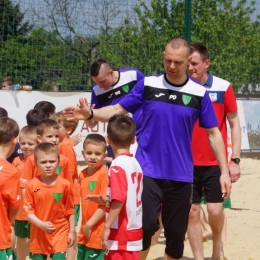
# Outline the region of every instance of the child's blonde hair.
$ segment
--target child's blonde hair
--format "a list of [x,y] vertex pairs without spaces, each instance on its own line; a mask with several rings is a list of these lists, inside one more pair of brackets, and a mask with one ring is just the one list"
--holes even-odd
[[68,121],[66,117],[62,114],[62,111],[60,111],[52,115],[51,116],[50,118],[54,120],[58,123],[62,123],[65,129],[66,129],[70,128],[71,130],[70,136],[72,134],[73,134],[76,129],[78,125],[78,120],[72,120]]
[[24,137],[29,137],[27,138],[35,139],[36,141],[37,137],[37,131],[36,126],[33,126],[29,125],[31,126],[26,126],[22,128],[19,134],[19,140],[20,140]]
[[87,144],[102,145],[104,146],[104,151],[106,151],[106,148],[107,144],[105,139],[102,135],[98,134],[89,134],[85,139],[83,145],[83,149],[85,149],[85,147]]
[[53,144],[49,143],[42,143],[40,144],[35,148],[34,153],[34,159],[36,163],[39,158],[39,153],[42,152],[46,154],[56,154],[58,157],[58,161],[60,158],[60,154],[57,146]]
[[49,119],[45,119],[41,121],[37,126],[37,135],[42,136],[44,132],[48,127],[48,129],[52,128],[58,130],[59,130],[60,126],[59,125],[55,120]]

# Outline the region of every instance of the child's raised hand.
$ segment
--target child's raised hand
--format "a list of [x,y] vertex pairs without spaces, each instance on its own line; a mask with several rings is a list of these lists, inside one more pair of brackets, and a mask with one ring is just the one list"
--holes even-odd
[[72,140],[74,146],[75,146],[82,141],[82,135],[83,134],[79,133],[73,136],[71,136],[71,140]]
[[100,195],[89,195],[85,196],[84,200],[87,201],[91,201],[96,203],[100,205],[106,205],[106,199],[102,197],[101,193]]
[[41,227],[41,229],[48,233],[49,234],[51,234],[55,232],[56,228],[51,222],[47,221],[48,222],[42,222]]

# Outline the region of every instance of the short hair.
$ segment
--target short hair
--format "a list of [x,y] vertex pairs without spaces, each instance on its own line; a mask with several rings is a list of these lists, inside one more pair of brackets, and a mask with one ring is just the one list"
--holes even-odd
[[103,59],[99,59],[94,62],[92,64],[90,68],[90,75],[93,77],[95,77],[99,75],[100,69],[102,65],[105,65],[108,69],[109,71],[111,68],[110,64],[105,60]]
[[37,131],[36,126],[28,125],[30,126],[24,126],[21,130],[19,134],[19,140],[21,140],[21,138],[26,137],[31,138],[36,140],[37,136]]
[[34,159],[36,163],[39,158],[39,153],[42,152],[46,154],[53,154],[51,153],[57,154],[58,158],[59,161],[60,159],[60,154],[57,146],[53,144],[49,143],[42,143],[40,144],[35,148],[34,153]]
[[48,129],[53,128],[57,130],[59,130],[60,127],[58,123],[55,121],[51,119],[45,119],[41,121],[37,126],[37,135],[38,135],[42,136],[45,130],[48,128]]
[[51,117],[49,116],[55,113],[56,108],[54,104],[48,101],[41,101],[37,103],[34,107],[36,109],[42,109],[47,116],[47,118]]
[[88,134],[85,139],[83,143],[83,149],[85,149],[85,147],[87,144],[102,145],[103,145],[104,149],[105,152],[106,150],[107,144],[105,139],[104,136],[103,136],[99,134]]
[[7,117],[8,117],[8,114],[7,110],[3,109],[5,108],[0,107],[0,118]]
[[68,129],[66,128],[71,128],[71,133],[69,134],[73,134],[76,129],[78,125],[78,120],[75,119],[73,120],[68,121],[66,117],[63,115],[62,111],[60,111],[56,113],[52,115],[51,115],[50,119],[52,119],[59,123],[62,123],[65,128]]
[[39,109],[33,109],[29,110],[26,116],[27,125],[37,126],[41,121],[48,118],[46,114],[43,110]]
[[209,52],[206,46],[200,43],[195,42],[190,44],[190,52],[191,54],[195,52],[198,52],[200,54],[202,61],[207,61],[205,60],[209,59]]
[[109,119],[107,128],[107,132],[108,136],[113,144],[119,147],[126,148],[127,148],[131,145],[132,141],[135,136],[136,129],[136,125],[133,119],[130,117],[126,115],[114,115]]
[[0,118],[0,145],[6,144],[9,142],[14,138],[18,136],[19,132],[19,127],[16,121],[12,119],[7,117],[2,117],[4,118]]
[[183,38],[179,36],[173,38],[168,41],[167,45],[169,45],[174,49],[179,49],[181,47],[186,47],[188,50],[188,55],[190,55],[190,43],[186,40]]

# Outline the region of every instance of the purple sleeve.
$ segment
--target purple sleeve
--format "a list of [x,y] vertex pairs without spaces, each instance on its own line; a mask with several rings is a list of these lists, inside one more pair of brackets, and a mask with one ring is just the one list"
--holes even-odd
[[218,124],[213,106],[209,96],[208,92],[206,91],[201,104],[201,108],[199,120],[199,126],[205,128],[212,128],[218,126]]
[[144,76],[145,77],[143,73],[142,73],[138,70],[136,70],[137,74],[137,82],[141,81],[143,78],[144,80]]
[[141,107],[143,102],[144,86],[144,79],[140,81],[139,81],[129,93],[129,94],[124,97],[119,103],[126,111],[133,113],[139,108]]
[[95,93],[93,89],[92,91],[91,98],[91,107],[94,103],[95,105],[95,109],[101,108],[101,106],[98,101]]

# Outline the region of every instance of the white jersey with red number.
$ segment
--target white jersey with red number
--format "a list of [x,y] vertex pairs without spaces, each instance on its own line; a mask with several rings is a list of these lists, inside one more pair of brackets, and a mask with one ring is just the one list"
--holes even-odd
[[130,154],[124,154],[120,155],[113,160],[109,172],[109,184],[107,194],[107,200],[109,203],[107,209],[109,215],[109,206],[113,200],[117,200],[123,202],[124,204],[118,216],[111,227],[108,243],[110,250],[140,251],[142,248],[142,203],[141,198],[143,187],[143,175],[141,167],[135,158]]

